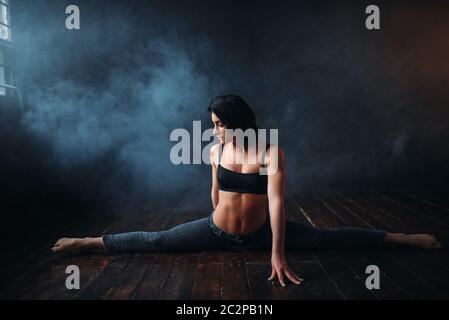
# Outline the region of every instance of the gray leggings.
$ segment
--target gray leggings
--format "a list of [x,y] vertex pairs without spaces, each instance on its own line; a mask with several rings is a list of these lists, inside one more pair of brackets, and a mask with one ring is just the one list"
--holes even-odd
[[[107,250],[114,252],[168,252],[214,250],[231,250],[235,251],[248,250],[271,249],[272,241],[272,235],[269,216],[267,216],[264,224],[256,230],[246,235],[230,234],[218,228],[213,221],[214,210],[210,216],[185,223],[166,230],[149,232],[143,231],[104,235],[103,240]],[[381,230],[375,230],[350,227],[345,227],[330,229],[322,229],[287,220],[286,224],[285,241],[285,249],[312,249],[327,248],[372,247],[381,245],[384,240],[386,232]]]

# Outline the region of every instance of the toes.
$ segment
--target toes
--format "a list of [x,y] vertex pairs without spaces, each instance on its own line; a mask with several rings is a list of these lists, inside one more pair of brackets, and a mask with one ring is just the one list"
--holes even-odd
[[442,244],[440,242],[436,241],[433,243],[433,248],[438,249],[442,247]]
[[442,247],[442,245],[434,235],[430,235],[431,241],[431,247],[437,249]]

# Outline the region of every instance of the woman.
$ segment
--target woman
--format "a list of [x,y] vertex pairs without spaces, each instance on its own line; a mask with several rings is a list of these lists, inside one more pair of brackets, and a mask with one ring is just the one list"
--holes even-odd
[[[185,251],[223,249],[236,250],[271,249],[272,272],[268,280],[277,279],[283,287],[287,277],[293,284],[300,284],[302,280],[288,265],[285,256],[285,249],[352,247],[390,245],[403,245],[429,249],[439,248],[441,245],[434,236],[427,234],[413,234],[391,233],[381,230],[374,230],[346,227],[331,229],[319,229],[291,221],[286,221],[284,208],[285,156],[283,149],[276,146],[269,146],[264,150],[257,150],[258,146],[245,141],[242,145],[227,129],[257,130],[256,117],[249,105],[240,97],[233,95],[227,95],[214,98],[208,109],[214,126],[214,132],[221,143],[211,147],[210,157],[212,172],[212,187],[211,196],[214,209],[210,216],[185,223],[166,230],[151,232],[131,232],[106,235],[94,238],[63,238],[57,241],[52,249],[55,253],[86,248],[104,248],[114,252],[144,252]],[[235,159],[248,157],[251,153],[256,155],[256,162],[245,161],[236,163]],[[259,174],[259,169],[266,169],[267,174]]]

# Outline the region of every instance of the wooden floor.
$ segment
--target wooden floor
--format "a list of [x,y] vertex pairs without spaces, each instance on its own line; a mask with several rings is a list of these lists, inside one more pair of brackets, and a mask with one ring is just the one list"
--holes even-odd
[[[449,252],[447,248],[434,252],[401,249],[327,250],[287,251],[287,258],[292,268],[304,277],[305,281],[301,286],[289,285],[284,289],[267,281],[270,271],[270,252],[245,252],[239,253],[222,251],[175,254],[133,254],[111,255],[101,251],[88,253],[56,256],[50,253],[50,242],[10,268],[2,278],[1,298],[6,299],[300,299],[420,299],[449,298]],[[285,201],[288,219],[326,228],[341,226],[352,226],[410,233],[432,232],[447,244],[449,239],[449,197],[443,196],[396,193],[392,194],[366,194],[334,193],[317,195],[297,195]],[[137,219],[124,216],[113,221],[100,223],[93,221],[84,222],[85,228],[75,232],[67,226],[66,234],[92,235],[133,230],[159,230],[194,219],[207,216],[208,212],[177,214],[166,212],[153,212]],[[66,276],[65,267],[73,264],[79,266],[81,274],[81,290],[66,290],[65,285]],[[368,290],[365,286],[365,270],[368,265],[378,265],[381,273],[379,290]]]

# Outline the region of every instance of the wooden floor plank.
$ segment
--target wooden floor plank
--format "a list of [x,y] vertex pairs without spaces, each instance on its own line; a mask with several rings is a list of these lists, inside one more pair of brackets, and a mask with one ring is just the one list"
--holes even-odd
[[77,265],[81,264],[83,260],[87,260],[88,256],[82,255],[76,256],[75,255],[65,258],[60,258],[57,262],[52,264],[50,271],[40,275],[35,281],[31,282],[32,286],[20,299],[26,300],[33,299],[44,300],[49,299],[52,294],[55,290],[64,290],[66,281],[67,276],[66,271],[67,266],[72,265]]
[[295,270],[299,270],[299,274],[304,280],[302,284],[298,285],[289,284],[286,288],[281,288],[282,295],[282,299],[287,300],[342,300],[346,298],[342,291],[338,288],[327,272],[325,268],[318,262],[311,263],[310,261],[306,263],[293,263],[292,266]]
[[[56,287],[60,289],[61,274],[59,269],[63,267],[59,263],[74,264],[73,260],[79,265],[81,265],[88,261],[89,257],[86,253],[54,254],[49,250],[47,251],[37,252],[36,254],[30,257],[29,262],[30,264],[24,269],[22,274],[12,280],[12,284],[13,290],[9,290],[8,295],[12,298],[18,298],[30,290],[34,286],[38,286],[44,285],[40,283],[43,282],[50,287],[50,283],[55,283]],[[85,229],[89,232],[94,232],[97,230],[107,230],[108,226],[104,227],[104,223],[100,223],[90,220]],[[72,234],[76,236],[80,236],[84,233],[80,231],[72,231]],[[48,287],[47,290],[46,297],[50,297],[51,295],[52,288]],[[65,277],[69,276],[64,273]],[[30,297],[30,293],[26,296]]]
[[[352,249],[360,252],[357,254],[362,258],[355,258],[353,253],[348,254],[348,250],[336,250],[335,253],[336,258],[351,269],[356,278],[360,280],[366,288],[365,282],[368,276],[366,272],[367,267],[374,264],[363,255],[366,254],[366,250]],[[380,270],[380,289],[371,289],[370,292],[379,300],[394,300],[399,299],[403,300],[412,298],[402,288],[381,269]]]
[[408,270],[423,281],[427,283],[438,291],[440,298],[449,298],[449,280],[447,276],[449,271],[436,263],[432,257],[421,251],[413,252],[402,250],[391,250],[387,251],[383,251],[382,254],[391,259],[395,259],[403,267]]
[[[146,253],[141,255],[142,257],[149,256],[153,257],[154,261],[148,267],[147,271],[139,283],[137,284],[131,299],[141,300],[148,299],[158,299],[162,290],[172,273],[176,258],[176,254],[155,252],[153,253]],[[176,207],[175,207],[170,211],[160,213],[152,219],[148,219],[144,228],[145,231],[154,232],[165,230],[174,226],[179,219],[179,215],[172,214]]]
[[197,264],[198,256],[189,255],[185,255],[181,259],[180,256],[175,257],[174,262],[171,268],[171,272],[166,281],[164,285],[161,289],[160,293],[157,299],[165,300],[170,299],[170,300],[177,299],[190,299],[191,295],[192,288],[194,284],[194,279],[197,268]]
[[[48,294],[47,299],[66,300],[78,299],[78,298],[85,288],[87,288],[90,284],[95,282],[99,274],[110,264],[113,259],[113,256],[90,256],[84,260],[78,265],[80,272],[80,289],[74,290],[68,290],[65,286],[63,282],[57,284],[49,290]],[[69,276],[66,273],[65,277]]]
[[[192,299],[192,291],[195,297],[196,292],[194,287],[198,269],[202,269],[198,263],[200,258],[204,255],[204,252],[189,252],[185,253],[173,253],[174,257],[172,269],[171,273],[160,293],[158,299]],[[185,211],[183,210],[177,214],[177,219],[170,227],[176,226],[202,218],[206,217],[211,213],[204,213],[192,211]],[[211,281],[217,277],[217,273],[205,274],[205,280],[206,276],[210,276]],[[206,264],[206,266],[216,266],[211,264]],[[220,279],[220,273],[218,273],[218,279]],[[219,270],[221,273],[221,266]],[[167,256],[170,254],[164,254]]]
[[[367,290],[364,284],[353,270],[338,257],[338,253],[334,250],[315,250],[314,252],[316,259],[342,293],[348,299],[375,299],[377,298],[371,291]],[[315,226],[322,228],[332,228],[344,225],[356,225],[354,216],[350,219],[344,216],[329,203],[329,199],[317,196],[309,196],[307,200],[297,198],[298,204],[302,209],[301,212],[309,215],[311,220],[317,215],[321,218],[314,222]],[[357,255],[351,259],[359,261],[363,258]]]
[[[55,237],[54,239],[43,245],[37,250],[11,267],[11,270],[5,274],[6,279],[2,280],[2,285],[4,294],[0,292],[0,297],[4,296],[11,298],[17,298],[20,293],[20,288],[23,286],[29,286],[31,280],[33,283],[40,275],[51,271],[51,265],[57,261],[60,256],[64,257],[67,255],[55,254],[50,250],[57,238]],[[86,221],[84,229],[92,231],[106,229],[108,225],[103,222],[93,218]],[[56,232],[61,236],[65,235],[70,230],[62,228],[61,231]],[[82,235],[82,232],[71,231],[71,233],[77,236]],[[73,226],[70,223],[69,226]]]
[[[295,222],[311,226],[311,221],[307,219],[303,212],[301,212],[299,207],[298,207],[294,198],[289,198],[285,200],[285,208],[287,215],[288,219]],[[309,262],[316,262],[315,257],[311,250],[303,249],[299,250],[295,250],[289,249],[287,255],[288,261],[300,263]]]
[[[16,289],[6,292],[6,296],[27,299],[249,299],[374,299],[416,299],[449,298],[449,253],[443,250],[433,253],[427,251],[405,249],[289,250],[285,253],[290,266],[306,280],[299,286],[289,283],[285,289],[267,280],[271,272],[271,250],[231,252],[225,250],[189,252],[126,254],[114,254],[103,251],[56,256],[44,254],[45,248],[31,256],[36,265],[27,266],[17,278]],[[420,229],[435,231],[447,236],[447,221],[446,211],[442,201],[436,203],[413,196],[401,194],[337,194],[298,195],[285,201],[287,219],[297,222],[324,228],[350,226],[409,232]],[[208,216],[208,212],[186,211],[175,207],[171,212],[149,212],[139,215],[126,214],[117,222],[105,221],[101,224],[87,226],[84,230],[74,230],[81,235],[135,231],[139,230],[158,231],[200,218]],[[80,266],[82,290],[66,290],[65,285],[65,269],[70,263]],[[366,278],[365,269],[368,264],[378,265],[381,271],[381,290],[367,290],[364,283]]]
[[[437,251],[431,253],[420,250],[407,249],[405,250],[382,250],[379,254],[385,259],[389,259],[400,266],[402,270],[406,270],[421,286],[420,290],[423,292],[425,286],[428,297],[445,296],[445,285],[434,281],[434,276],[441,277],[445,277],[448,272],[441,268],[438,264],[437,258],[439,254]],[[381,198],[371,195],[367,195],[363,200],[366,205],[365,207],[368,211],[373,210],[382,210],[391,214],[397,214],[401,216],[405,216],[405,212],[395,206],[391,206],[387,203],[383,202]],[[416,222],[416,216],[412,219],[403,219],[395,224],[392,228],[412,232],[420,224]],[[421,228],[429,223],[421,222]],[[432,275],[427,271],[432,269]],[[415,291],[409,294],[416,294]],[[395,278],[392,274],[390,278]]]
[[153,257],[139,257],[137,254],[127,265],[122,271],[120,276],[113,279],[113,285],[102,295],[102,299],[117,300],[123,300],[130,299],[135,292],[137,287],[144,277],[148,271],[149,267],[154,263]]
[[[381,229],[392,226],[385,223],[383,219],[378,216],[371,215],[369,211],[353,202],[346,201],[347,199],[336,194],[324,195],[320,197],[322,202],[326,202],[328,207],[332,213],[336,213],[350,225],[356,227],[362,228]],[[333,251],[337,258],[344,262],[357,274],[365,280],[367,276],[364,272],[367,266],[372,264],[366,257],[372,253],[373,249],[356,249],[346,250],[342,249]],[[387,275],[383,273],[381,289],[370,291],[379,299],[405,299],[409,297],[402,288]]]
[[247,277],[245,255],[237,253],[229,253],[223,255],[222,271],[221,278],[221,299],[226,300],[232,300],[249,299],[249,285]]
[[[1,265],[0,282],[5,286],[11,282],[16,282],[18,277],[29,271],[31,267],[38,262],[42,261],[43,257],[47,258],[50,256],[51,248],[55,241],[63,235],[83,228],[87,222],[90,224],[98,224],[100,220],[96,218],[93,214],[87,212],[84,216],[67,214],[62,217],[56,217],[52,219],[52,225],[44,225],[39,228],[39,233],[26,233],[21,236],[21,241],[17,241],[14,250],[7,251],[3,256],[4,264]],[[51,226],[57,225],[59,220],[61,226],[57,229]]]
[[328,207],[321,205],[320,200],[315,197],[311,195],[305,196],[299,195],[295,197],[296,204],[300,212],[308,218],[311,222],[313,226],[320,228],[333,228],[341,226],[346,224],[346,221],[339,215],[332,212]]
[[[440,224],[445,225],[441,227],[445,229],[445,230],[449,230],[449,210],[447,211],[442,210],[437,207],[429,205],[429,204],[414,197],[410,196],[406,194],[395,193],[391,193],[386,195],[390,200],[398,203],[402,206],[407,210],[416,212],[421,216],[426,216],[431,217],[433,221]],[[443,243],[443,249],[439,250],[434,254],[437,258],[439,264],[443,267],[449,269],[449,252],[447,246],[449,243],[449,232],[442,230],[437,238]],[[422,221],[423,226],[427,225],[426,224],[424,218]]]
[[[380,219],[375,220],[371,220],[372,224],[366,223],[365,224],[363,211],[359,211],[354,209],[350,212],[345,209],[345,206],[339,206],[339,202],[335,202],[332,196],[320,196],[315,198],[320,200],[325,208],[328,209],[328,215],[334,215],[334,218],[329,217],[328,224],[323,227],[333,227],[346,225],[363,228],[378,227],[378,224],[382,224]],[[334,254],[341,260],[350,261],[354,265],[367,263],[366,258],[367,254],[369,256],[372,250],[366,249],[362,255],[361,251],[353,250],[345,250],[334,250]],[[384,288],[396,288],[396,293],[399,298],[405,298],[401,293],[402,289],[396,287],[398,286],[387,277],[384,278]],[[391,290],[385,293],[382,291],[376,293],[376,296],[381,299],[391,298],[392,294]],[[314,207],[319,207],[320,203],[314,203]],[[349,267],[349,261],[346,265]],[[304,209],[311,211],[310,207],[309,209]],[[377,224],[373,226],[374,222]],[[342,254],[343,251],[344,257]]]
[[257,251],[245,252],[245,255],[246,263],[253,263],[251,264],[260,263],[270,263],[271,261],[271,252],[268,250],[261,250]]
[[[406,226],[409,233],[417,233],[430,232],[438,234],[445,234],[448,227],[431,221],[426,221],[421,217],[415,215],[401,206],[396,204],[389,201],[381,195],[375,194],[368,194],[364,199],[370,208],[375,208],[384,212],[391,212],[396,216],[401,217],[401,223],[396,224],[397,227],[401,226]],[[425,227],[425,230],[422,228]]]
[[[119,298],[119,291],[108,291],[114,286],[123,288],[126,284],[120,283],[120,279],[124,276],[123,272],[127,270],[131,273],[132,270],[137,273],[137,278],[142,280],[151,264],[158,260],[158,254],[142,254],[138,255],[132,254],[115,254],[106,252],[105,254],[114,256],[107,267],[103,268],[97,268],[100,270],[93,274],[95,281],[89,282],[80,290],[79,299],[105,299],[108,297],[114,297]],[[157,223],[161,223],[167,219],[163,214],[156,214],[146,215],[139,217],[124,217],[119,224],[113,226],[107,233],[117,233],[141,230],[157,230]],[[139,263],[140,262],[144,266],[149,267],[143,271],[134,265]],[[136,289],[127,288],[126,295],[130,290],[132,295]],[[134,264],[128,267],[128,266],[132,260]],[[132,282],[137,286],[139,282]]]
[[250,286],[250,299],[257,299],[290,300],[309,300],[313,299],[322,300],[339,300],[344,298],[342,294],[338,290],[331,282],[319,264],[312,262],[306,263],[292,263],[291,267],[296,270],[301,270],[300,276],[306,275],[306,278],[301,285],[296,285],[289,283],[285,287],[281,287],[278,282],[266,281],[271,269],[271,265],[262,263],[247,264]]
[[209,264],[215,263],[217,264],[221,264],[223,260],[223,255],[228,251],[222,250],[212,250],[210,251],[206,251],[201,253],[198,259],[198,263]]
[[107,293],[110,288],[113,288],[115,285],[123,275],[123,273],[133,257],[127,254],[123,254],[121,255],[116,255],[104,269],[100,270],[96,276],[95,281],[91,282],[84,286],[78,297],[80,299],[105,299]]
[[[385,256],[381,250],[371,250],[367,252],[362,253],[366,258],[368,262],[367,264],[378,266],[382,276],[380,280],[381,282],[381,289],[384,290],[386,280],[392,286],[397,285],[406,296],[405,298],[399,293],[397,299],[407,298],[409,297],[413,299],[432,299],[437,298],[440,296],[437,290],[431,285],[417,276],[409,270],[393,256]],[[394,294],[392,298],[395,298]]]
[[443,208],[433,205],[427,201],[424,201],[417,197],[409,194],[399,193],[388,193],[384,195],[388,197],[392,200],[396,201],[402,205],[409,210],[415,211],[422,216],[426,216],[436,221],[449,225],[449,209]]
[[[347,225],[361,228],[374,229],[382,229],[387,226],[382,219],[378,217],[374,217],[362,207],[358,206],[354,207],[354,203],[346,201],[339,195],[333,194],[331,195],[324,195],[320,197],[321,201],[327,205],[332,212],[338,212],[339,216],[346,221]],[[349,250],[339,249],[334,252],[337,258],[347,264],[350,269],[364,279],[368,276],[364,272],[367,266],[371,264],[367,258],[374,249],[373,248],[363,249],[354,248]],[[408,298],[403,289],[396,284],[392,279],[385,274],[383,274],[382,285],[380,289],[370,291],[379,299],[404,299]]]
[[407,194],[438,208],[444,210],[444,211],[449,212],[449,191],[444,191],[446,192],[431,192],[407,193]]
[[[332,279],[336,286],[342,293],[346,299],[351,299],[376,300],[377,296],[371,291],[366,289],[365,283],[351,268],[340,259],[338,258],[338,254],[333,250],[321,250],[315,252],[318,260],[325,271]],[[358,258],[357,259],[351,258],[357,262],[362,261],[362,259]]]
[[370,210],[364,207],[363,203],[359,203],[357,199],[353,199],[350,195],[339,193],[338,192],[333,194],[333,199],[335,203],[339,206],[352,214],[353,216],[362,217],[361,220],[369,223],[366,226],[370,225],[375,228],[380,228],[386,230],[392,230],[397,223],[400,219],[389,213],[384,214],[374,210]]
[[435,217],[434,213],[433,215],[423,213],[420,211],[415,209],[409,205],[409,203],[402,202],[395,199],[390,195],[388,195],[381,193],[372,194],[383,203],[383,207],[387,210],[394,210],[394,212],[400,211],[406,214],[410,215],[414,217],[416,221],[418,221],[427,225],[433,225],[438,226],[442,228],[447,228],[448,226],[446,222],[439,217]]
[[216,300],[221,299],[222,282],[222,278],[223,266],[221,263],[214,263],[210,264],[197,264],[194,271],[194,275],[192,289],[188,298],[196,300],[198,299],[203,300],[215,299]]
[[405,233],[409,231],[409,225],[414,223],[408,215],[397,214],[396,212],[385,210],[375,205],[368,201],[368,197],[366,194],[362,195],[353,193],[346,193],[343,197],[353,204],[352,208],[363,211],[367,215],[374,216],[381,220],[384,224],[376,224],[378,225],[389,226],[387,231],[401,232]]
[[[354,203],[349,202],[337,195],[331,194],[333,195],[325,195],[318,197],[330,210],[332,212],[336,213],[350,226],[362,228],[373,229],[386,227],[386,225],[381,218],[374,218],[362,207],[354,206]],[[367,266],[371,264],[367,258],[373,250],[372,248],[364,249],[356,249],[346,250],[342,249],[334,251],[335,256],[346,264],[350,269],[365,280],[367,276],[364,272]],[[403,289],[396,284],[392,279],[385,274],[383,274],[382,289],[371,291],[378,299],[406,299],[408,296]]]
[[[337,289],[345,299],[349,298],[358,297],[362,299],[376,299],[374,295],[363,287],[361,282],[348,266],[335,258],[335,250],[329,250],[325,251],[319,250],[313,250],[313,254],[317,262],[328,276],[329,280]],[[297,210],[297,215],[302,215],[314,226],[320,228],[330,228],[337,227],[348,222],[324,202],[310,195],[306,197],[297,196],[295,199],[297,207],[301,210]]]
[[161,291],[164,287],[168,280],[172,272],[173,264],[167,263],[161,264],[155,263],[150,265],[148,271],[140,283],[137,287],[131,299],[142,300],[154,300],[159,298]]
[[340,194],[333,194],[330,196],[323,196],[322,198],[327,201],[329,206],[331,206],[334,210],[338,210],[341,214],[352,226],[372,229],[376,229],[381,228],[381,229],[392,228],[394,223],[386,221],[382,216],[376,215],[367,210],[353,201],[349,201],[348,199],[344,197]]
[[282,300],[283,296],[281,291],[282,289],[277,285],[267,280],[271,272],[271,263],[246,263],[247,273],[248,276],[249,294],[250,299],[255,300]]

